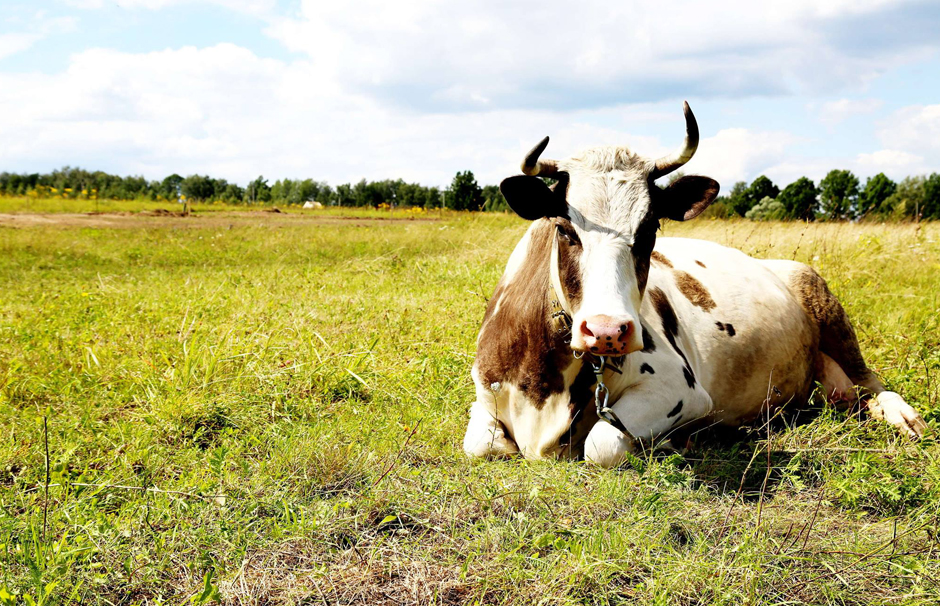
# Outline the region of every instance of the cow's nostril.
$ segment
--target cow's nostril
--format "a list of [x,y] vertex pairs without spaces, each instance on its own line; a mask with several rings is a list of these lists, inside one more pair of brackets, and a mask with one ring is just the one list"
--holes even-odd
[[618,337],[618,341],[624,343],[628,341],[632,334],[634,329],[633,322],[621,326],[621,331]]
[[581,332],[583,336],[587,337],[591,337],[595,336],[588,326],[587,321],[583,321],[581,325]]

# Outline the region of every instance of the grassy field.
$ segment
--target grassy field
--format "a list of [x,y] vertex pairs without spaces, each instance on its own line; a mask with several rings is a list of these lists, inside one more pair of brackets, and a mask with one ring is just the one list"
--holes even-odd
[[300,214],[310,214],[314,213],[318,216],[418,218],[425,216],[442,217],[448,212],[437,209],[426,210],[422,208],[387,209],[336,207],[327,207],[314,210],[292,205],[277,207],[269,203],[254,205],[215,203],[192,203],[185,207],[181,203],[164,200],[107,200],[48,198],[36,198],[25,196],[0,196],[0,214],[26,215],[67,214],[111,215],[115,214],[132,215],[156,215],[183,214],[187,208],[193,213],[201,215],[221,213],[270,212],[276,207],[278,212]]
[[505,215],[450,215],[392,222],[367,213],[346,221],[333,214],[215,213],[210,217],[133,216],[116,223],[50,219],[0,223],[0,604],[64,603],[399,604],[936,604],[940,598],[940,448],[934,438],[940,415],[940,227],[932,225],[764,224],[707,220],[665,226],[665,234],[701,237],[733,245],[757,256],[794,258],[815,264],[850,312],[872,367],[924,414],[931,427],[928,438],[917,444],[895,436],[886,425],[823,406],[809,418],[785,417],[766,427],[701,437],[686,455],[648,454],[628,468],[605,472],[577,462],[480,461],[467,459],[459,449],[473,391],[469,375],[476,333],[488,297],[525,222]]

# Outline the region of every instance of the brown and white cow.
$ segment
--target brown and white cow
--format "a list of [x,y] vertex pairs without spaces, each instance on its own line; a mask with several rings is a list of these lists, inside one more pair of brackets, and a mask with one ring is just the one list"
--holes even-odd
[[[756,419],[764,410],[790,401],[805,402],[817,380],[833,401],[867,396],[867,410],[913,437],[922,435],[926,423],[898,394],[886,390],[863,361],[855,333],[841,305],[812,267],[797,262],[758,260],[733,249],[702,240],[655,237],[661,219],[688,220],[698,215],[718,196],[719,184],[704,176],[683,176],[662,189],[653,182],[690,160],[698,144],[698,127],[686,102],[687,140],[676,153],[652,162],[623,147],[597,147],[562,161],[538,159],[548,142],[547,137],[524,159],[523,174],[503,180],[501,190],[516,214],[534,222],[514,250],[488,306],[478,338],[478,352],[472,372],[476,391],[463,448],[476,457],[520,453],[526,457],[581,456],[605,466],[617,466],[638,440],[656,440],[697,422],[737,425]],[[598,420],[594,407],[595,376],[589,363],[601,356],[611,361],[604,376],[613,410],[626,432]],[[543,175],[558,180],[551,189],[540,179]]]

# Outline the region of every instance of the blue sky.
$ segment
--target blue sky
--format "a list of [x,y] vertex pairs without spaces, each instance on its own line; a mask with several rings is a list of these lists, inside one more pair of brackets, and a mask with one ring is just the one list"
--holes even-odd
[[444,186],[458,170],[472,169],[483,183],[494,183],[517,170],[522,154],[546,133],[553,138],[546,155],[565,156],[591,145],[619,143],[654,157],[676,146],[683,136],[681,101],[688,98],[701,126],[702,144],[687,171],[711,175],[725,186],[766,174],[782,185],[804,174],[818,181],[830,168],[848,168],[865,177],[882,171],[895,178],[940,170],[940,10],[936,2],[861,0],[763,2],[518,1],[511,3],[488,0],[460,2],[351,0],[346,2],[251,0],[2,0],[0,39],[0,171],[45,171],[65,165],[159,178],[171,173],[207,173],[243,183],[261,173],[270,179],[309,177],[335,182],[396,177]]

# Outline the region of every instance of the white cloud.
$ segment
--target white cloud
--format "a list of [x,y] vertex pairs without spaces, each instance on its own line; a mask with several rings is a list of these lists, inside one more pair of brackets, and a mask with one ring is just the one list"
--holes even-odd
[[730,0],[718,8],[709,3],[584,0],[576,7],[555,2],[511,3],[492,1],[455,3],[422,1],[388,3],[383,0],[344,2],[302,0],[299,17],[273,19],[267,32],[293,50],[304,52],[333,80],[353,89],[417,109],[448,111],[478,107],[482,98],[492,107],[548,108],[595,107],[684,96],[713,97],[790,93],[806,90],[823,93],[848,88],[861,89],[886,68],[940,46],[940,41],[898,37],[888,43],[872,42],[860,50],[857,38],[844,35],[839,19],[858,19],[860,31],[892,10],[902,15],[896,19],[906,23],[905,3],[881,1],[821,3],[809,0],[764,3]]
[[[832,126],[841,122],[848,118],[855,116],[869,114],[874,112],[883,106],[883,101],[879,99],[840,99],[840,100],[825,102],[819,105],[817,110],[820,121],[828,125]],[[817,105],[811,104],[810,108],[815,109]]]
[[[483,183],[493,183],[517,170],[522,154],[547,133],[553,137],[547,154],[561,158],[590,145],[624,144],[653,157],[672,149],[682,139],[681,99],[757,97],[785,92],[838,89],[844,99],[814,106],[825,121],[877,110],[880,101],[855,98],[846,88],[863,87],[871,75],[905,60],[913,51],[902,44],[871,52],[848,49],[829,28],[834,19],[873,19],[898,5],[870,2],[753,4],[732,0],[719,10],[689,1],[667,7],[634,1],[621,4],[589,0],[577,9],[550,4],[404,2],[391,4],[376,0],[342,3],[306,0],[294,18],[271,17],[272,0],[201,0],[262,15],[268,32],[305,58],[292,61],[265,59],[242,47],[226,43],[207,48],[187,47],[141,54],[94,48],[72,55],[67,70],[56,74],[0,73],[0,167],[7,170],[46,170],[66,163],[157,178],[172,172],[212,174],[243,182],[260,172],[274,178],[309,176],[336,182],[393,177],[445,185],[457,170],[472,169]],[[711,175],[725,186],[766,173],[782,184],[804,174],[817,179],[834,166],[876,171],[884,167],[936,163],[935,105],[901,111],[883,126],[881,152],[808,159],[799,152],[806,141],[783,130],[791,124],[770,118],[765,128],[720,128],[722,121],[703,121],[703,141],[687,172]],[[727,124],[747,124],[748,105],[713,103],[709,111]],[[122,0],[121,7],[156,9],[198,0]],[[0,38],[0,50],[22,48],[29,41]],[[97,0],[73,0],[94,9]]]
[[935,105],[918,105],[906,107],[896,112],[888,119],[882,123],[878,131],[878,135],[883,144],[889,148],[910,150],[925,154],[940,165],[940,104]]
[[44,37],[41,33],[10,33],[8,34],[0,34],[0,60],[27,49]]
[[[123,9],[136,9],[159,10],[164,8],[186,4],[195,4],[199,3],[216,5],[232,10],[252,14],[264,14],[269,12],[276,6],[276,0],[120,0],[117,4]],[[116,4],[111,0],[64,0],[67,5],[77,8],[89,10],[98,10]]]
[[[261,58],[239,46],[223,44],[199,50],[193,47],[143,54],[94,49],[74,55],[67,71],[54,75],[0,74],[0,138],[7,142],[0,150],[0,165],[9,168],[83,163],[87,167],[158,178],[173,172],[205,172],[243,182],[260,172],[274,177],[318,177],[335,182],[368,178],[400,177],[435,184],[447,184],[455,171],[471,168],[483,182],[492,183],[516,171],[524,153],[547,132],[553,135],[549,153],[561,157],[593,144],[626,144],[653,157],[662,154],[681,142],[683,123],[679,104],[619,106],[598,110],[550,111],[503,110],[421,114],[383,106],[368,97],[347,93],[323,78],[315,65],[307,61],[289,63]],[[702,162],[718,178],[734,176],[784,144],[782,135],[723,132],[702,142],[702,155],[735,154],[728,162]],[[631,134],[631,129],[654,121],[668,124],[669,140]]]
[[72,17],[46,18],[46,11],[39,11],[34,16],[32,22],[28,27],[27,31],[0,34],[0,60],[10,56],[27,50],[41,40],[51,35],[59,34],[75,30],[77,21]]
[[890,149],[884,149],[870,153],[860,153],[857,158],[857,164],[860,173],[870,175],[882,172],[891,177],[897,179],[912,175],[928,172],[928,168],[923,157],[908,152]]
[[708,175],[718,180],[722,185],[723,190],[729,190],[735,181],[749,180],[783,161],[790,147],[800,142],[800,139],[784,131],[761,131],[757,132],[742,128],[730,128],[719,131],[715,136],[702,139],[696,155],[684,170],[687,174],[698,173]]

